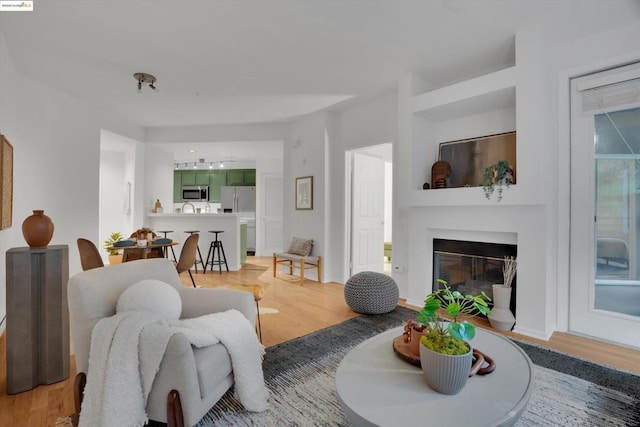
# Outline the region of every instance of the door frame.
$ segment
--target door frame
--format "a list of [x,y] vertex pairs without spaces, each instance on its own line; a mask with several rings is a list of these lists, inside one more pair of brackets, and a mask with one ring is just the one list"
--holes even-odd
[[[376,147],[380,147],[388,145],[391,149],[391,156],[393,156],[393,141],[356,148],[345,151],[345,189],[344,210],[345,214],[344,218],[345,228],[344,251],[343,284],[351,277],[352,265],[352,242],[353,238],[352,217],[353,183],[354,179],[353,174],[353,163],[354,153],[359,152],[366,152]],[[390,162],[393,164],[393,157]],[[385,198],[385,203],[388,201]]]
[[[573,333],[588,335],[600,340],[610,341],[622,345],[638,345],[629,343],[628,336],[624,331],[634,327],[640,322],[633,316],[595,308],[595,224],[590,220],[595,214],[595,195],[591,193],[583,200],[577,200],[589,206],[590,213],[576,218],[573,208],[577,195],[569,184],[568,241],[567,319],[567,330]],[[576,151],[575,144],[582,140],[589,140],[594,134],[593,116],[583,117],[578,93],[587,88],[603,86],[618,81],[624,81],[628,71],[625,67],[633,64],[620,64],[613,67],[594,71],[571,77],[568,82],[569,96],[569,127],[570,135],[569,144],[570,152],[568,156],[570,166],[569,171],[569,182],[577,169],[589,168],[588,182],[582,183],[581,188],[595,189],[595,174],[593,169],[595,164],[595,153],[582,150]],[[580,253],[571,254],[575,246],[582,248],[588,247],[589,254]],[[577,222],[589,228],[587,234],[583,231],[577,232],[576,233]],[[577,283],[588,282],[589,289],[577,287]],[[636,79],[640,71],[637,60],[634,67]],[[624,104],[609,110],[626,109]],[[583,278],[585,263],[589,270]],[[579,164],[573,163],[577,159],[581,159]],[[579,240],[586,237],[586,241]]]
[[571,80],[583,76],[630,64],[638,61],[638,52],[634,52],[611,57],[600,61],[574,66],[570,66],[558,72],[557,102],[558,116],[558,149],[556,153],[557,157],[557,190],[554,200],[557,205],[556,214],[556,245],[557,251],[556,262],[556,282],[557,286],[555,295],[557,303],[556,324],[555,330],[565,332],[569,331],[569,293],[570,269],[569,265],[570,257],[570,196],[571,192],[570,173],[571,161],[570,157],[571,137]]

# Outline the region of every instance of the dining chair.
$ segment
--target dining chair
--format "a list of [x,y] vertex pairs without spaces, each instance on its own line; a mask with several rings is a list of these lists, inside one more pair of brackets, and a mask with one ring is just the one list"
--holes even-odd
[[178,261],[176,265],[176,269],[179,274],[185,271],[189,273],[193,286],[196,287],[196,285],[192,274],[190,268],[195,264],[199,238],[199,234],[191,234],[186,240],[184,244]]
[[103,267],[104,263],[97,248],[93,242],[87,239],[82,238],[78,238],[77,243],[79,251],[82,269],[84,271],[96,268]]

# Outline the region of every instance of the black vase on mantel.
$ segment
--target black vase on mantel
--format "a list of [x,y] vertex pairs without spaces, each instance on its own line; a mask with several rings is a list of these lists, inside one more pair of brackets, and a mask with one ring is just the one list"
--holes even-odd
[[54,230],[54,225],[50,217],[44,214],[44,210],[33,210],[33,214],[25,219],[22,225],[22,230],[23,236],[30,248],[46,248],[53,236]]

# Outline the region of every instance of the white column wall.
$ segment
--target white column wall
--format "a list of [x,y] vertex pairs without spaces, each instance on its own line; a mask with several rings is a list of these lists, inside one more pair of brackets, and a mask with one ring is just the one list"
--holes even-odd
[[[396,140],[397,121],[397,98],[394,92],[384,94],[367,101],[341,110],[329,115],[329,124],[327,128],[329,139],[329,167],[330,171],[328,179],[329,185],[328,197],[331,202],[327,216],[327,227],[330,242],[325,253],[325,274],[327,280],[345,283],[348,278],[348,273],[345,269],[346,249],[346,241],[349,237],[346,233],[347,227],[345,190],[346,180],[346,169],[345,160],[347,151],[374,145],[393,142]],[[395,157],[393,170],[395,171]]]
[[[69,244],[69,267],[71,276],[81,270],[76,243],[77,237],[82,236],[98,241],[99,201],[99,166],[101,129],[109,129],[138,140],[144,140],[144,130],[112,114],[98,109],[63,92],[51,88],[20,74],[14,67],[11,56],[0,32],[0,121],[0,130],[14,145],[14,178],[13,223],[11,229],[0,231],[0,249],[3,253],[11,247],[26,246],[21,231],[22,221],[36,209],[43,209],[56,225],[51,244]],[[4,255],[0,261],[1,294],[0,319],[5,317],[6,307],[4,302],[6,267]]]
[[[283,175],[283,248],[288,248],[291,237],[297,237],[315,240],[313,254],[325,256],[325,272],[328,263],[326,259],[327,254],[325,238],[326,217],[325,212],[325,203],[329,203],[325,191],[326,143],[325,139],[326,117],[325,113],[317,113],[305,117],[293,123],[284,144]],[[295,178],[313,175],[313,210],[295,210]],[[308,277],[313,280],[317,278],[315,269],[310,269]],[[332,280],[325,274],[323,280]]]

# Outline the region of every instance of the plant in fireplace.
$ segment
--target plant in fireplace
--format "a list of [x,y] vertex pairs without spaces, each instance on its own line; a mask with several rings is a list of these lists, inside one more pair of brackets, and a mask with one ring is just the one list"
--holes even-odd
[[512,290],[511,285],[515,276],[517,267],[517,261],[515,257],[511,256],[504,256],[504,263],[502,267],[503,279],[503,284],[493,284],[492,288],[494,305],[491,313],[487,316],[491,325],[498,330],[504,330],[508,331],[512,329],[515,323],[515,317],[510,309],[510,303]]

